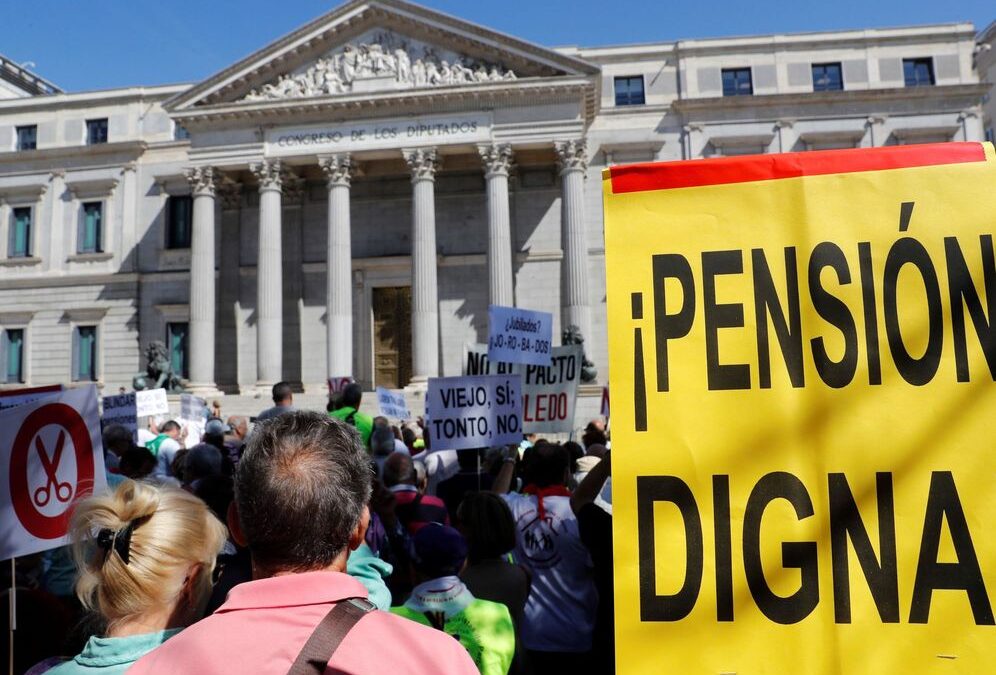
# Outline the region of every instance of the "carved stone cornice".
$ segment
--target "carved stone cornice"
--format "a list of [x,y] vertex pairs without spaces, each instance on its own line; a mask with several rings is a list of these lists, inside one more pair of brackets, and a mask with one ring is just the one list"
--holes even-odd
[[193,196],[205,195],[213,197],[215,195],[217,174],[213,166],[198,166],[186,169],[184,173],[190,185]]
[[217,193],[220,198],[222,210],[230,211],[231,210],[237,210],[241,207],[242,201],[242,184],[238,182],[228,179],[224,179],[217,187]]
[[334,154],[336,155],[323,156],[319,158],[319,163],[326,177],[327,187],[342,186],[349,187],[353,170],[351,158],[349,154]]
[[560,173],[562,174],[573,171],[586,171],[588,164],[588,160],[586,150],[586,141],[582,139],[555,142],[555,147]]
[[250,170],[258,180],[260,192],[271,190],[281,191],[284,175],[282,162],[279,160],[263,160],[263,161],[250,164]]
[[480,154],[485,171],[485,177],[489,177],[493,175],[501,175],[508,176],[513,164],[513,152],[510,144],[498,143],[494,144],[483,144],[478,146],[478,150]]
[[438,170],[440,164],[435,148],[420,148],[418,149],[403,149],[402,152],[405,160],[411,172],[411,179],[413,183],[422,180],[434,180],[436,171]]

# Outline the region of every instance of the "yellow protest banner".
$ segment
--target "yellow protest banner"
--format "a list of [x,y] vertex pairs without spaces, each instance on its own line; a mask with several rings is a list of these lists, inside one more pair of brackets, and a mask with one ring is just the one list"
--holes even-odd
[[996,649],[993,602],[996,585],[996,431],[996,158],[992,144],[955,143],[731,158],[613,167],[603,175],[612,410],[617,660],[620,674],[992,673]]

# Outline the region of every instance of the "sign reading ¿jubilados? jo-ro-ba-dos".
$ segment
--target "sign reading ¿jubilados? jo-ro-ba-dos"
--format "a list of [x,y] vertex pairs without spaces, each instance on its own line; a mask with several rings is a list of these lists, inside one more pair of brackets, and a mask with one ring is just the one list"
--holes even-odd
[[992,426],[996,404],[996,158],[991,144],[955,143],[612,167],[604,172],[604,193],[612,402],[617,655],[620,673],[982,673],[992,669],[996,580],[996,489]]

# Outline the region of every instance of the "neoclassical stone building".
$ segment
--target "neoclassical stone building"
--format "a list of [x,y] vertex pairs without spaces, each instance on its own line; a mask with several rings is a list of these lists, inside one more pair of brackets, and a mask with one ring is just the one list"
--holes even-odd
[[175,365],[197,391],[246,395],[283,378],[318,393],[328,375],[352,375],[365,386],[403,387],[434,376],[460,374],[466,346],[485,339],[488,303],[511,304],[552,312],[559,328],[578,325],[604,383],[607,369],[600,170],[611,163],[984,138],[983,98],[989,88],[976,64],[976,34],[971,23],[589,48],[545,48],[400,0],[352,0],[198,84],[67,93],[15,64],[0,62],[0,381],[34,384],[95,380],[111,391],[129,384],[150,342],[165,341]]

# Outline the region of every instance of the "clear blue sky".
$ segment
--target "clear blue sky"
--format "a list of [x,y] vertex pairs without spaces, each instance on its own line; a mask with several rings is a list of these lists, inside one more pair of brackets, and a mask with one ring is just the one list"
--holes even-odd
[[[16,62],[34,61],[33,70],[68,91],[199,81],[340,4],[331,0],[0,0],[4,29],[0,52]],[[684,0],[423,0],[422,4],[536,43],[551,46],[574,44],[587,46],[694,38],[852,28],[884,27],[938,22],[973,21],[979,30],[996,18],[996,0],[768,0],[709,2]]]

